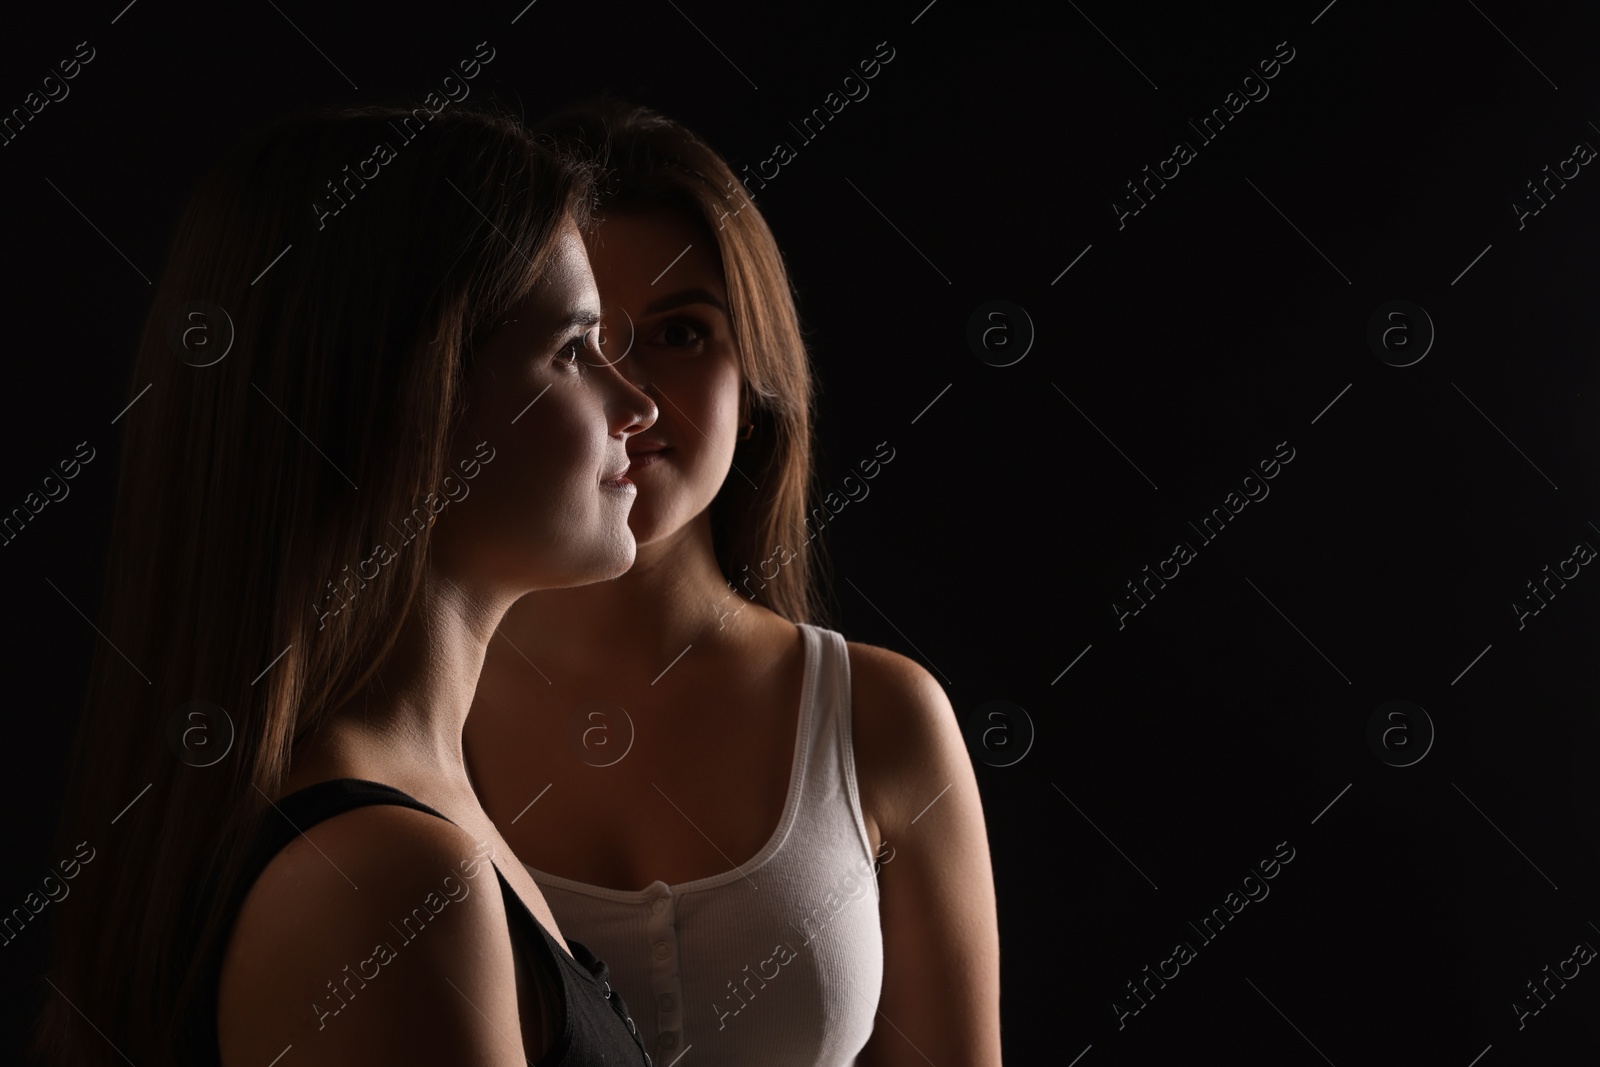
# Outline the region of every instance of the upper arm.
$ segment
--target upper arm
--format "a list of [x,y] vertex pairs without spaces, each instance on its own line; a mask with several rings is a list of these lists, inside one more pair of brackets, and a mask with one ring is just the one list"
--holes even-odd
[[992,1065],[1000,1064],[999,949],[994,887],[985,826],[975,774],[950,702],[938,682],[916,662],[884,649],[850,643],[854,736],[863,806],[882,835],[884,864],[878,876],[885,963],[879,1022],[859,1062],[865,1065],[923,1064],[929,1061]]
[[248,893],[227,948],[218,994],[218,1028],[226,1064],[271,1063],[292,1044],[295,1064],[371,1064],[405,1062],[445,1062],[499,1067],[525,1063],[508,921],[494,870],[465,831],[431,815],[395,806],[369,806],[348,812],[312,827],[279,852]]

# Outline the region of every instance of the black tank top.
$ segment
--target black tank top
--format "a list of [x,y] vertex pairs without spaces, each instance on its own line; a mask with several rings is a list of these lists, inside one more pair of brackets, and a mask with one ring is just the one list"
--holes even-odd
[[[564,1019],[562,1029],[537,1067],[579,1067],[652,1064],[620,994],[610,988],[607,967],[579,942],[568,939],[570,955],[551,937],[496,868],[514,941],[548,960],[545,967],[559,973]],[[243,881],[237,905],[273,857],[299,834],[315,824],[358,807],[379,804],[403,806],[450,821],[447,817],[393,787],[360,779],[347,778],[319,782],[276,802],[284,817],[270,811],[257,841],[252,867]],[[216,1006],[213,1000],[207,1011],[208,1043],[216,1063],[220,1064],[220,1049],[216,1035]],[[214,960],[213,974],[220,978],[221,958]],[[539,958],[530,958],[529,966],[539,966]]]

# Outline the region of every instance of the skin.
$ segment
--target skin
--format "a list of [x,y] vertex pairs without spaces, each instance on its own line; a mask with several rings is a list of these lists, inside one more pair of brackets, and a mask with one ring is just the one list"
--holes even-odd
[[[441,1062],[511,1066],[540,1056],[558,1031],[522,951],[514,948],[495,868],[565,948],[546,902],[476,799],[464,767],[462,731],[486,648],[507,607],[530,590],[604,579],[622,572],[632,563],[636,544],[626,524],[635,492],[601,484],[624,464],[627,439],[654,422],[654,404],[597,357],[599,300],[578,231],[569,220],[544,283],[494,332],[468,382],[468,424],[452,451],[464,458],[484,439],[496,450],[466,498],[450,505],[437,520],[423,597],[368,692],[332,714],[325,728],[296,748],[290,775],[276,799],[323,780],[353,776],[394,786],[447,816],[457,825],[395,806],[365,806],[319,823],[280,851],[250,889],[224,957],[217,1018],[225,1064],[266,1064],[292,1044],[296,1064]],[[408,941],[394,926],[420,905],[433,917]],[[370,963],[379,943],[390,945],[393,956]]]
[[[487,656],[466,734],[468,764],[485,806],[515,851],[543,871],[601,886],[637,891],[657,879],[673,885],[727,871],[758,853],[778,825],[794,753],[803,653],[798,627],[730,592],[715,560],[707,507],[737,463],[742,375],[716,243],[705,226],[669,211],[613,213],[590,238],[591,261],[606,305],[606,356],[659,404],[660,418],[633,446],[666,444],[662,460],[630,474],[640,491],[629,521],[639,546],[634,568],[613,581],[526,596],[508,612]],[[887,841],[895,857],[879,874],[885,965],[880,1024],[858,1062],[880,1067],[946,1062],[999,1065],[999,953],[994,889],[978,788],[951,706],[939,684],[919,664],[891,651],[850,641],[853,736],[864,819],[874,850]],[[596,697],[628,713],[587,717]],[[587,726],[599,727],[587,749],[572,739]]]

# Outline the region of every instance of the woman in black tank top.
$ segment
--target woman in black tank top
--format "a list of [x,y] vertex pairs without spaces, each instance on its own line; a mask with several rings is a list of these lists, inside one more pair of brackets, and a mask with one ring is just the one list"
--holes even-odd
[[[551,1039],[546,1056],[536,1061],[541,1065],[623,1064],[650,1061],[621,996],[610,987],[608,968],[580,942],[568,940],[573,952],[568,954],[539,923],[496,868],[496,876],[514,939],[529,963],[558,978],[557,1001],[564,1006],[564,1019],[558,1033]],[[367,805],[397,805],[450,821],[440,813],[393,787],[359,779],[343,778],[323,781],[300,790],[276,802],[281,818],[269,819],[256,839],[251,870],[257,873],[294,838],[319,823],[350,810]],[[203,1020],[215,1041],[215,1015],[206,1012]],[[220,970],[221,959],[209,960],[213,970]]]
[[[434,863],[469,833],[509,860],[512,855],[470,791],[460,737],[484,651],[507,607],[525,592],[613,578],[633,563],[625,441],[655,421],[655,405],[620,375],[599,348],[600,307],[582,242],[591,176],[539,146],[515,120],[431,97],[425,107],[322,110],[279,121],[243,143],[200,182],[177,229],[142,335],[131,384],[97,655],[73,756],[59,841],[94,843],[97,861],[73,886],[80,901],[52,930],[52,960],[32,1052],[51,1063],[448,1063],[637,1064],[649,1062],[603,964],[538,921],[549,909],[521,867],[494,868],[503,904],[429,902],[441,932],[398,950],[398,964],[339,975],[361,998],[326,1007],[328,960],[361,959],[388,898],[436,876]],[[485,43],[473,67],[494,59]]]

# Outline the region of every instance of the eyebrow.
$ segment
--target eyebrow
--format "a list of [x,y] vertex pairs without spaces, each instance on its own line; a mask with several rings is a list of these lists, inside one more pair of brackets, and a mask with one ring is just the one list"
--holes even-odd
[[588,327],[600,324],[602,320],[598,309],[591,307],[585,307],[574,312],[555,327],[551,336],[566,334],[578,327]]
[[724,303],[704,288],[694,288],[667,295],[646,306],[643,310],[644,315],[651,315],[698,303],[708,304],[728,316],[728,310]]

